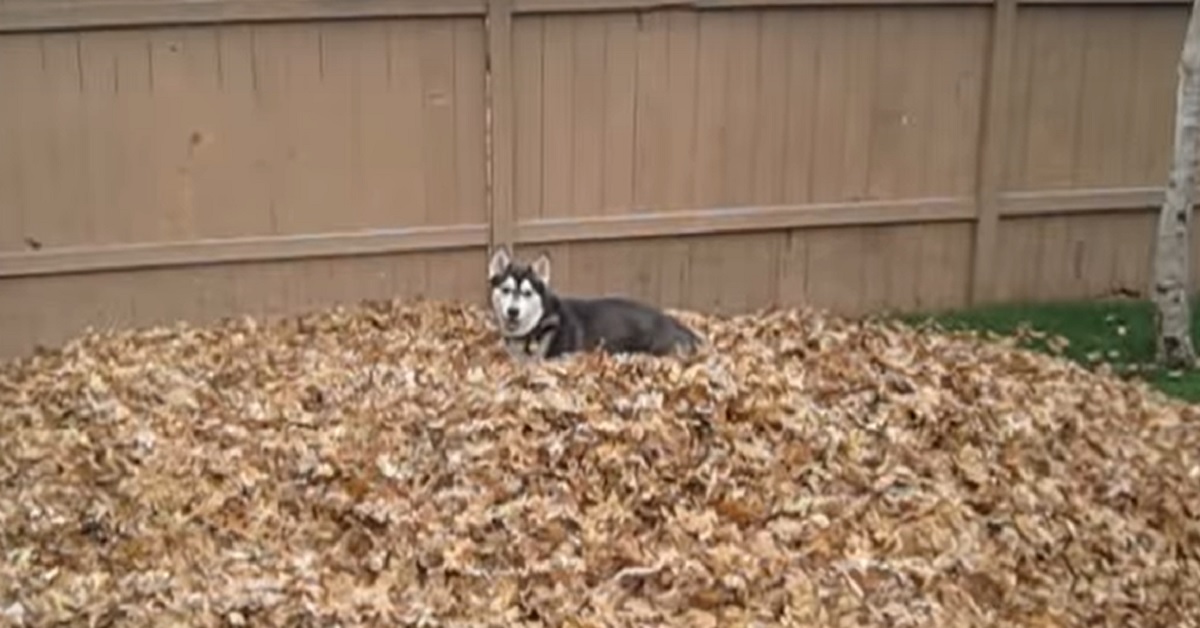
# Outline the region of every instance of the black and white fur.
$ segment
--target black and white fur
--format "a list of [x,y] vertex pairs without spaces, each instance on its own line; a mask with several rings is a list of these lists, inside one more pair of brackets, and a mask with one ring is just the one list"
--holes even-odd
[[514,261],[506,248],[498,248],[488,263],[492,313],[510,354],[519,359],[554,358],[571,353],[600,349],[609,353],[644,353],[661,356],[677,352],[695,350],[701,342],[698,336],[676,319],[646,304],[620,297],[586,299],[558,297],[550,288],[550,258],[543,252],[530,265]]

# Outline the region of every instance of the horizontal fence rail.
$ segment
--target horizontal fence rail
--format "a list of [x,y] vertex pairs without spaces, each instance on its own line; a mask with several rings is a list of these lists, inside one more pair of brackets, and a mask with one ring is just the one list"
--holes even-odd
[[150,26],[278,21],[415,17],[482,16],[486,13],[486,0],[163,0],[155,2],[109,1],[12,0],[0,4],[0,32],[113,27]]
[[[445,227],[418,227],[346,233],[326,233],[298,236],[271,236],[90,247],[68,247],[38,251],[0,253],[0,278],[204,265],[421,252],[488,246],[488,224]],[[951,198],[766,207],[717,208],[682,211],[640,213],[629,216],[524,221],[516,225],[511,244],[526,245],[699,235],[713,235],[804,228],[968,222],[976,219],[977,209],[971,198]],[[1003,194],[998,201],[1000,217],[1039,217],[1110,212],[1143,212],[1161,205],[1165,193],[1159,188],[1127,188]]]

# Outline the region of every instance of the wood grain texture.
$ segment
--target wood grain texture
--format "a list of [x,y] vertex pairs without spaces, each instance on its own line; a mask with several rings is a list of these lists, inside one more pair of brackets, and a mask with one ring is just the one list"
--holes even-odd
[[[515,177],[515,160],[517,156],[517,135],[528,121],[516,119],[518,97],[515,91],[514,58],[517,53],[513,45],[513,28],[511,0],[489,0],[487,28],[487,52],[490,71],[487,94],[488,130],[490,167],[488,171],[488,213],[491,229],[489,243],[491,247],[503,246],[512,247],[517,213],[513,204],[520,202]],[[467,53],[465,63],[483,62],[483,55]],[[460,115],[474,120],[469,108],[463,107]],[[473,154],[468,146],[464,151],[469,155]]]
[[0,251],[24,250],[28,241],[47,248],[251,237],[486,222],[484,133],[484,33],[479,18],[427,19],[114,30],[0,36],[0,73],[6,85],[0,96],[0,135],[6,139],[6,150],[0,152],[0,219],[6,226]]
[[1185,7],[1165,6],[1037,6],[1022,8],[1018,14],[1009,121],[1012,138],[1005,165],[1004,188],[1010,191],[1161,185],[1166,177],[1175,89],[1175,69],[1188,11]]
[[[23,355],[39,344],[55,346],[90,327],[101,329],[170,324],[180,321],[202,323],[244,314],[283,315],[331,305],[354,303],[362,299],[433,298],[480,302],[479,270],[487,265],[483,247],[475,249],[282,262],[259,262],[229,266],[151,269],[129,272],[13,278],[0,281],[0,347],[0,356]],[[430,281],[426,267],[441,268],[437,281]]]
[[[0,277],[79,273],[153,267],[195,266],[253,261],[334,257],[479,246],[488,243],[488,225],[474,224],[283,236],[248,237],[102,246],[86,246],[0,253]],[[514,228],[513,241],[525,244],[712,234],[825,226],[852,226],[894,224],[932,225],[937,223],[969,221],[976,213],[970,199],[966,198],[723,208],[630,215],[526,221]],[[1083,190],[1072,192],[1015,193],[1001,197],[1000,216],[1012,217],[1113,214],[1145,214],[1161,203],[1162,191],[1153,187],[1107,190]]]
[[1012,101],[1013,75],[1012,69],[1017,22],[1017,0],[998,0],[993,17],[988,66],[986,97],[979,135],[976,188],[977,219],[974,234],[971,283],[971,302],[978,304],[992,298],[994,276],[991,264],[997,253],[996,246],[1004,156],[1008,151],[1011,117],[1009,109]]
[[1000,221],[998,247],[1006,253],[997,257],[995,265],[998,302],[1026,302],[1065,299],[1097,299],[1121,296],[1147,296],[1153,228],[1155,215],[1153,211],[1123,214],[1109,213],[1008,218]]
[[615,239],[677,235],[696,235],[784,229],[802,227],[952,221],[969,220],[973,215],[973,206],[968,199],[915,199],[907,201],[892,201],[772,206],[740,208],[710,208],[687,211],[673,211],[617,216],[552,219],[524,222],[518,226],[518,240],[524,242],[547,242]]
[[231,238],[218,240],[62,248],[34,252],[0,253],[0,278],[42,275],[72,274],[145,268],[200,266],[246,262],[356,256],[400,252],[461,248],[488,244],[487,226],[481,225],[432,227],[347,233],[325,233],[317,235]]
[[[515,169],[525,198],[543,198],[541,211],[520,216],[543,219],[757,205],[888,200],[919,196],[969,195],[973,190],[974,138],[979,120],[987,11],[976,7],[935,7],[918,12],[897,7],[856,9],[821,8],[726,11],[655,10],[636,14],[578,13],[519,15],[515,20],[516,73],[521,89],[516,118],[528,121],[529,139],[523,131]],[[631,167],[632,197],[609,193]],[[536,132],[541,134],[541,152],[534,150]]]
[[[930,5],[988,5],[992,0],[516,0],[516,9],[522,13],[543,13],[588,12],[614,10],[631,10],[646,11],[668,9],[756,9],[777,7],[870,6],[890,6],[911,4]],[[1179,3],[1183,0],[1133,0],[1137,2]]]
[[483,14],[486,0],[163,0],[156,2],[142,2],[122,0],[7,0],[0,4],[0,33],[11,32],[107,27],[188,25],[262,21],[398,17],[431,16],[470,16]]

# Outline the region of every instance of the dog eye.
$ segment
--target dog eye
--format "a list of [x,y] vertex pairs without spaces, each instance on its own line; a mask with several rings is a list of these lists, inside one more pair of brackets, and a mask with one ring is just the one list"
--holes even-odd
[[521,294],[522,298],[532,298],[533,294],[531,290],[523,290]]
[[512,288],[506,286],[506,287],[501,288],[501,293],[506,296],[511,294],[513,292]]

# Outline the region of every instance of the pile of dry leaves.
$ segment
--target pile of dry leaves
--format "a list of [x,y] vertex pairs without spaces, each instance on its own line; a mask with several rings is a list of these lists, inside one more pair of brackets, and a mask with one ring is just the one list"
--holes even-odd
[[737,318],[685,317],[712,342],[704,354],[688,359],[616,358],[588,355],[529,367],[508,362],[481,310],[440,304],[368,304],[285,320],[86,336],[58,351],[0,367],[0,618],[15,625],[494,625],[1053,625],[1195,625],[1200,611],[1200,412],[1129,383],[997,343],[792,310]]

